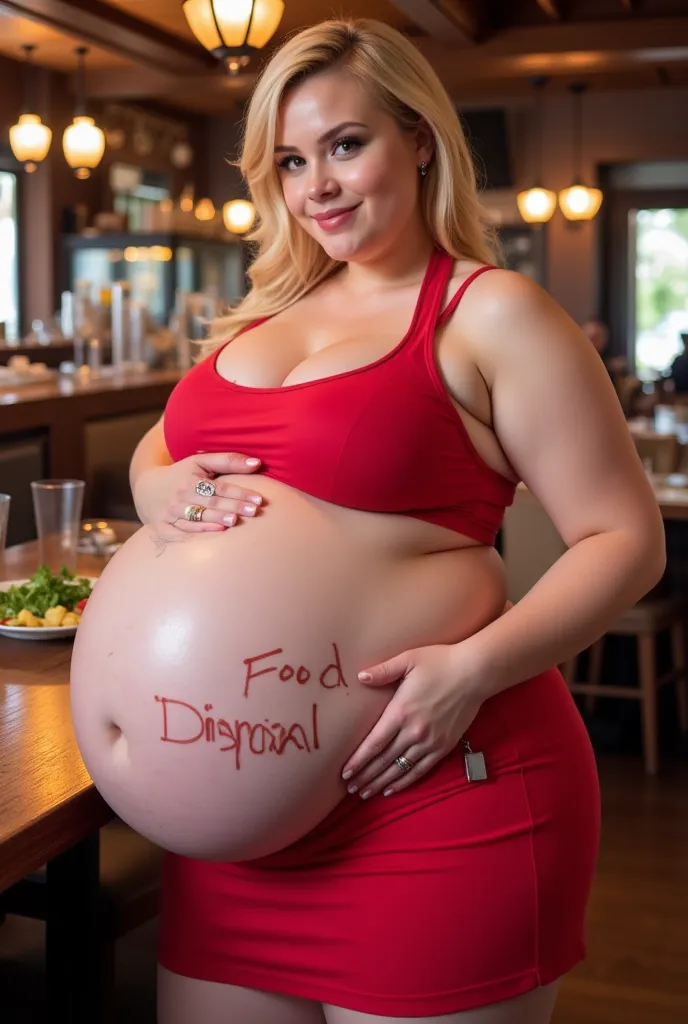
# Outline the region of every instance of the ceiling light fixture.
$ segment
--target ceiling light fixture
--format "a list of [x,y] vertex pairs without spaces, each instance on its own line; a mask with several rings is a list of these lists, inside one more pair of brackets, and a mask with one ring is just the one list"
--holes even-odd
[[24,105],[17,123],[9,129],[10,147],[16,159],[23,164],[26,173],[32,173],[37,169],[37,165],[46,157],[51,145],[52,131],[47,125],[43,124],[39,115],[30,111],[35,104],[31,92],[33,73],[31,58],[36,46],[27,44],[21,47],[25,55]]
[[80,46],[75,49],[78,58],[77,77],[77,99],[73,121],[65,130],[63,137],[63,150],[67,162],[74,171],[76,177],[83,180],[89,178],[91,171],[98,166],[103,156],[105,147],[105,137],[101,128],[96,125],[93,118],[85,114],[85,75],[84,58],[88,51],[87,47]]
[[582,161],[581,98],[587,87],[584,83],[573,83],[568,87],[573,97],[574,153],[574,177],[572,185],[559,192],[559,205],[565,217],[572,222],[588,221],[594,218],[599,210],[603,199],[603,194],[600,189],[587,187],[583,182],[581,170]]
[[547,76],[538,76],[532,79],[531,84],[536,91],[537,99],[537,108],[536,117],[537,125],[536,138],[537,156],[535,180],[533,186],[517,194],[517,205],[523,220],[529,223],[547,223],[551,218],[556,208],[557,200],[556,193],[542,187],[543,125],[542,102],[542,92],[548,81]]
[[252,56],[263,48],[273,36],[278,27],[284,12],[284,0],[183,0],[183,10],[190,28],[200,43],[217,58],[224,61],[230,74],[238,74],[249,62]]

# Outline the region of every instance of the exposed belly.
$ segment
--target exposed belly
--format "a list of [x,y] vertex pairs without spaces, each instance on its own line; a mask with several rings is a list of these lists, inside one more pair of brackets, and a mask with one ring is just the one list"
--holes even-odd
[[207,859],[241,860],[266,855],[295,841],[321,821],[346,794],[340,769],[392,698],[394,689],[368,690],[356,681],[359,669],[416,646],[459,641],[499,615],[506,597],[500,557],[489,548],[419,552],[416,539],[437,532],[424,524],[348,510],[314,501],[286,486],[262,477],[259,486],[269,504],[258,518],[226,532],[190,535],[161,549],[148,526],[137,532],[109,563],[88,604],[75,640],[71,678],[73,719],[82,755],[97,788],[120,817],[161,846],[180,854]]

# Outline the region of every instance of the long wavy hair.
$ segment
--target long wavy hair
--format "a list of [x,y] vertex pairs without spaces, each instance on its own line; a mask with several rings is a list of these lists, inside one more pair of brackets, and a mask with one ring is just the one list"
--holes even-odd
[[424,120],[434,135],[434,154],[420,192],[422,216],[433,241],[457,259],[469,259],[484,263],[500,262],[493,230],[480,203],[471,153],[452,101],[432,67],[409,40],[390,26],[372,19],[327,20],[301,31],[286,41],[264,67],[250,100],[245,123],[241,157],[238,163],[256,209],[256,225],[247,238],[255,244],[256,256],[249,272],[252,289],[228,315],[213,322],[202,352],[205,356],[252,321],[278,313],[298,300],[340,266],[288,212],[274,160],[274,146],[280,104],[286,92],[306,78],[336,66],[345,68],[358,79],[405,132],[414,129]]

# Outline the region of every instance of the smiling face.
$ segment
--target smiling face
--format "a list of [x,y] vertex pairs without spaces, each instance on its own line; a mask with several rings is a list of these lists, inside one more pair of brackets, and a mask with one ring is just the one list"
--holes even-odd
[[418,197],[421,184],[419,166],[432,157],[432,136],[425,125],[406,132],[352,74],[342,67],[308,77],[287,93],[281,105],[275,143],[275,161],[289,213],[313,236],[333,260],[363,262],[389,251],[398,241],[422,227]]

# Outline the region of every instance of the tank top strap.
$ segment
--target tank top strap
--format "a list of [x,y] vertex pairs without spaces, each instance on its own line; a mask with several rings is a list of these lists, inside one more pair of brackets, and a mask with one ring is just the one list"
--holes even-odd
[[[445,308],[438,316],[436,322],[436,327],[439,328],[443,326],[451,316],[460,302],[467,289],[473,281],[484,273],[498,268],[493,265],[487,265],[477,269],[466,278]],[[453,269],[453,260],[450,267]]]
[[445,250],[437,248],[433,252],[422,291],[416,325],[415,340],[422,343],[423,340],[434,335],[435,330],[442,303],[452,272],[454,260]]

